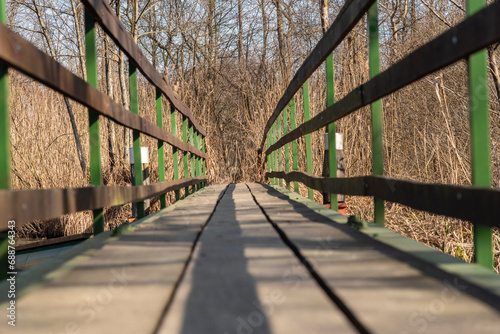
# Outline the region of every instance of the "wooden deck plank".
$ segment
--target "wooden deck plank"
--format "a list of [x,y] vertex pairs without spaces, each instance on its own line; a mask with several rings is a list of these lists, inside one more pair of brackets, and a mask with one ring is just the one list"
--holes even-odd
[[160,329],[160,333],[232,333],[347,333],[356,332],[345,317],[326,296],[292,252],[281,240],[253,200],[245,184],[230,185],[218,206],[212,218],[202,234],[195,250],[193,258],[182,281]]
[[473,286],[453,277],[438,272],[434,278],[428,275],[433,269],[410,257],[363,234],[347,225],[336,224],[299,203],[293,201],[270,187],[257,184],[249,184],[251,189],[259,204],[274,223],[280,228],[323,278],[369,328],[376,333],[497,333],[500,326],[500,307],[484,303],[469,294]]
[[[25,333],[153,333],[168,300],[191,252],[193,242],[213,211],[219,196],[225,187],[221,186],[213,186],[198,196],[185,200],[184,204],[165,214],[158,214],[155,220],[124,236],[107,244],[91,257],[83,261],[66,274],[51,281],[43,287],[17,300],[17,329]],[[7,332],[7,321],[1,321],[0,332]]]

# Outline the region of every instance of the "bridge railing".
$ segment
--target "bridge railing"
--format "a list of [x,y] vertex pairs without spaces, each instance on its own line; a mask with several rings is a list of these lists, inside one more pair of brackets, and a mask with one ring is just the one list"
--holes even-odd
[[[94,210],[93,226],[95,235],[104,230],[103,207],[116,206],[136,201],[139,219],[145,215],[143,200],[159,196],[162,209],[166,206],[165,193],[175,190],[177,201],[180,195],[179,190],[185,188],[187,197],[190,186],[193,191],[207,183],[206,170],[205,131],[185,104],[179,100],[160,74],[147,59],[114,13],[107,1],[99,0],[82,0],[85,7],[85,35],[87,82],[71,72],[49,56],[6,27],[5,0],[0,0],[0,233],[0,256],[2,267],[0,275],[4,275],[8,247],[7,230],[9,221],[15,221],[17,227],[34,220],[42,220],[86,210]],[[58,189],[10,190],[10,145],[9,127],[8,68],[13,68],[88,108],[89,120],[89,139],[91,187]],[[134,187],[114,186],[102,186],[99,119],[101,115],[133,131],[133,144],[135,176]],[[130,111],[97,89],[98,80],[95,24],[100,25],[129,59],[129,77]],[[159,183],[143,186],[140,133],[158,139]],[[156,89],[156,125],[140,116],[137,86],[137,73],[138,69]],[[173,147],[174,180],[165,180],[164,142]],[[170,101],[171,131],[163,128],[163,98]],[[176,136],[176,112],[182,113],[183,140]],[[184,155],[184,178],[179,179],[179,151]]]
[[[298,182],[305,184],[309,189],[309,196],[312,200],[313,189],[331,194],[332,209],[337,209],[336,194],[374,197],[374,219],[377,224],[384,225],[384,201],[399,203],[418,210],[470,221],[474,224],[474,243],[475,261],[486,267],[493,267],[492,240],[492,227],[500,227],[500,191],[491,189],[490,145],[487,68],[485,47],[500,40],[500,2],[495,2],[484,9],[485,3],[481,0],[467,0],[467,19],[416,50],[380,74],[379,36],[378,31],[378,3],[374,0],[348,0],[329,29],[300,67],[278,103],[266,125],[259,152],[267,161],[267,176],[272,184],[281,184],[281,178],[289,184],[294,181],[294,191],[299,192]],[[382,98],[432,73],[461,59],[468,59],[469,74],[472,168],[472,186],[461,186],[438,184],[428,184],[383,177],[383,139]],[[371,105],[371,119],[373,162],[373,174],[361,177],[336,178],[337,166],[335,144],[335,121],[363,107]],[[366,13],[368,25],[370,80],[356,88],[339,101],[334,102],[334,77],[332,52]],[[312,163],[310,134],[328,125],[329,168],[330,178],[312,176]],[[323,62],[326,62],[327,107],[310,120],[309,113],[309,92],[308,79]],[[307,173],[298,171],[296,139],[306,135]],[[302,86],[305,123],[295,127],[295,96]],[[293,169],[290,171],[289,152],[291,144]],[[291,129],[288,131],[288,106],[290,110]],[[285,162],[280,152],[284,146]]]

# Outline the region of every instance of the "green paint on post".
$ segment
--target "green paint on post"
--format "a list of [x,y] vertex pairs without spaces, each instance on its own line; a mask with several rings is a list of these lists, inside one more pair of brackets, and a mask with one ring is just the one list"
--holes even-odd
[[[270,174],[271,170],[271,157],[270,153],[267,157],[267,170]],[[267,136],[267,146],[266,151],[271,145],[271,135],[268,131]],[[270,184],[271,184],[271,178],[268,178],[267,182]]]
[[[372,119],[372,139],[373,161],[373,175],[383,175],[383,118],[381,100],[371,103]],[[378,20],[378,4],[376,1],[370,8],[368,12],[369,51],[370,78],[372,78],[380,73],[380,60],[379,43]],[[383,200],[375,198],[374,201],[374,219],[376,223],[382,226],[385,225],[384,210],[384,204]]]
[[[135,186],[143,185],[142,162],[141,151],[140,132],[135,130],[133,132],[133,142],[134,162],[135,182]],[[139,115],[138,97],[137,76],[137,70],[134,64],[129,61],[129,83],[130,103],[131,111],[138,115]],[[144,202],[137,202],[137,214],[139,219],[145,217]]]
[[[9,101],[9,86],[8,69],[6,66],[0,65],[0,189],[10,189],[10,126]],[[9,270],[8,265],[8,231],[0,231],[0,280],[6,279]],[[6,14],[6,5],[5,0],[0,0],[0,23],[5,24],[7,23]]]
[[[189,178],[189,163],[188,152],[183,152],[184,172],[184,178]],[[187,117],[183,115],[182,117],[183,119],[183,142],[186,143],[188,142],[188,129],[187,131],[188,126],[188,122]],[[189,194],[189,186],[185,187],[185,196],[186,198]]]
[[[298,156],[297,141],[293,139],[292,144],[292,155],[293,169],[294,171],[298,171]],[[291,127],[291,131],[295,130],[296,128],[296,121],[295,106],[295,102],[293,97],[290,101],[290,109]],[[296,193],[300,193],[298,181],[294,181],[294,190]]]
[[[197,178],[200,174],[199,173],[199,158],[196,154],[195,159],[195,175]],[[195,148],[199,149],[198,140],[198,134],[196,130],[195,129],[193,130],[194,136],[194,144]],[[197,192],[199,189],[199,184],[198,184],[196,185],[195,186]]]
[[[305,80],[307,81],[303,84],[303,95],[304,117],[304,121],[306,122],[310,120],[310,113],[309,90],[309,80]],[[311,144],[312,146],[311,139],[311,134],[307,134],[305,137],[306,141],[306,153],[307,169],[307,173],[313,174],[312,151]],[[314,200],[314,192],[312,188],[308,188],[308,197],[310,200]]]
[[[170,104],[170,111],[171,127],[171,131],[173,136],[177,136],[176,119],[176,113],[175,108],[171,102]],[[173,153],[173,166],[174,180],[178,180],[179,179],[178,160],[178,150],[176,147],[172,147]],[[175,197],[176,201],[180,201],[180,190],[175,190]]]
[[[287,135],[288,133],[288,115],[287,107],[285,107],[283,111],[283,123],[284,135]],[[289,143],[285,145],[285,171],[288,173],[290,171],[289,152],[289,146],[290,144]],[[290,183],[287,183],[287,189],[290,190]]]
[[[201,176],[203,175],[203,167],[202,169],[203,158],[199,157],[198,160],[199,161],[198,168],[198,175]],[[202,150],[201,149],[202,147],[202,135],[200,134],[198,134],[198,149]],[[200,183],[200,188],[204,187],[203,186],[203,183]]]
[[[202,172],[205,177],[206,175],[206,160],[207,159],[203,158],[203,164],[202,168],[203,166]],[[202,136],[202,152],[206,153],[205,138],[206,137]],[[205,186],[206,186],[205,182],[204,185]]]
[[[195,156],[196,155],[192,154],[190,156],[190,163],[191,177],[195,177],[195,171],[194,162]],[[189,141],[192,146],[194,146],[194,142],[193,133],[194,128],[193,124],[190,124],[189,131]],[[191,193],[194,193],[196,190],[195,185],[192,185],[191,188]]]
[[[329,176],[333,178],[337,176],[336,137],[336,126],[335,122],[328,124],[328,144],[329,150],[324,154],[328,154],[329,170]],[[327,107],[332,106],[335,102],[334,79],[334,71],[333,54],[330,54],[326,60],[326,71],[327,93]],[[330,199],[331,209],[337,211],[338,209],[338,205],[337,194],[330,194]]]
[[[275,141],[274,140],[274,123],[271,127],[270,132],[270,144],[273,145]],[[275,171],[274,158],[274,152],[275,151],[271,152],[271,170],[272,172]],[[275,178],[272,178],[271,180],[271,184],[274,185],[275,185]]]
[[[281,170],[282,163],[281,154],[281,149],[278,149],[277,152],[277,169],[278,171]],[[277,122],[277,139],[278,141],[281,137],[281,116],[279,116]],[[279,186],[282,186],[282,179],[280,178],[279,177],[278,182]]]
[[[488,88],[487,59],[486,49],[483,49],[471,55],[468,60],[469,72],[470,114],[471,148],[472,158],[472,182],[474,186],[491,188],[490,149],[490,136],[489,113]],[[474,224],[474,251],[475,261],[479,264],[490,269],[494,267],[492,248],[492,232],[491,228],[482,225]],[[470,16],[486,6],[485,0],[467,0],[467,15]]]
[[[99,119],[99,114],[90,108],[88,111],[89,123],[89,141],[90,163],[91,185],[94,186],[98,186],[102,185],[101,155],[100,148]],[[95,21],[87,10],[85,10],[85,35],[86,57],[86,62],[87,82],[94,87],[98,89],[97,59]],[[96,235],[104,231],[104,220],[103,209],[93,210],[93,230],[95,235]]]
[[[158,153],[159,175],[159,181],[161,182],[165,181],[165,171],[164,148],[164,142],[159,140],[158,141]],[[156,88],[156,101],[157,123],[158,127],[163,128],[163,115],[162,94],[160,89]],[[165,193],[160,196],[160,205],[162,209],[166,207],[166,202]]]

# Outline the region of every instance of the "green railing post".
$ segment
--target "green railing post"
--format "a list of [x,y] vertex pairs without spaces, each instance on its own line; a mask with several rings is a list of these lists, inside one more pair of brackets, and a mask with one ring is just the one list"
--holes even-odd
[[[336,135],[336,126],[335,122],[328,124],[328,150],[324,154],[328,154],[329,170],[329,177],[333,178],[337,177]],[[327,106],[329,107],[335,103],[334,76],[334,71],[333,54],[330,54],[326,60],[326,71],[327,93]],[[330,193],[330,203],[331,209],[337,211],[338,209],[338,205],[337,194]]]
[[[190,165],[191,177],[195,177],[195,171],[194,162],[195,156],[194,154],[190,154]],[[194,128],[193,124],[190,124],[189,129],[189,141],[192,146],[194,146],[193,130]],[[192,185],[191,188],[191,193],[194,193],[196,190],[195,185]]]
[[[282,163],[281,156],[280,151],[281,153],[281,149],[278,149],[277,152],[277,169],[278,171],[281,170]],[[279,116],[277,120],[277,139],[278,141],[281,137],[281,116]],[[279,177],[278,182],[279,186],[282,187],[282,179],[280,178]]]
[[[290,172],[289,153],[289,144],[286,144],[285,147],[285,171],[286,173]],[[288,124],[287,107],[285,107],[283,111],[283,125],[284,135],[287,135],[288,133]],[[290,183],[287,183],[286,186],[289,191],[290,189]]]
[[[371,104],[372,117],[372,140],[373,162],[373,175],[383,175],[383,117],[381,100],[377,100]],[[370,78],[372,78],[380,73],[380,60],[379,43],[378,20],[378,4],[376,1],[368,11],[369,54]],[[384,210],[384,201],[380,199],[374,198],[374,222],[383,226],[385,225]]]
[[[135,182],[135,186],[143,185],[142,159],[141,155],[141,151],[140,132],[135,130],[133,132],[133,142],[134,162]],[[137,76],[137,70],[135,65],[129,60],[129,83],[130,103],[131,111],[138,115],[139,115],[138,97]],[[139,219],[145,216],[144,206],[144,202],[137,202],[137,214]]]
[[[486,49],[483,49],[471,55],[468,60],[469,79],[470,111],[471,148],[472,160],[472,182],[474,186],[490,188],[491,186],[490,151],[490,136],[489,113],[488,88],[487,59]],[[490,268],[494,267],[492,248],[492,232],[491,228],[482,225],[474,224],[474,254],[476,262],[485,267]],[[467,0],[467,15],[470,16],[486,6],[486,0]]]
[[[297,141],[293,139],[292,144],[292,157],[293,169],[294,171],[298,171],[298,156]],[[290,109],[291,127],[291,131],[295,130],[296,128],[296,121],[295,106],[295,102],[293,97],[290,101]],[[298,181],[294,181],[294,189],[296,193],[300,193]]]
[[[199,158],[196,154],[195,159],[195,175],[197,178],[200,174],[199,173]],[[196,130],[193,130],[194,136],[194,144],[195,148],[199,149],[198,140],[198,134]],[[199,189],[199,184],[196,184],[195,188],[197,192]]]
[[[164,142],[158,139],[158,154],[159,176],[159,182],[165,181],[165,170],[164,147]],[[157,126],[163,129],[163,111],[162,98],[162,94],[159,88],[156,88],[156,98]],[[165,193],[160,196],[160,205],[162,209],[166,207],[166,202]]]
[[[202,172],[203,176],[206,176],[206,160],[207,159],[203,158],[202,168]],[[203,135],[202,137],[202,152],[206,153],[205,141],[205,137]],[[204,184],[204,188],[207,184],[204,181],[203,186]]]
[[[174,106],[171,102],[170,105],[170,112],[171,128],[171,132],[173,136],[177,136],[176,119],[176,111]],[[174,180],[178,180],[179,178],[178,154],[178,150],[176,147],[172,147],[173,153],[173,166]],[[180,190],[175,190],[175,197],[176,201],[179,201],[180,197]]]
[[[269,132],[270,138],[270,145],[271,147],[274,143],[273,126],[275,125],[272,125],[270,129],[270,134]],[[270,156],[271,158],[271,172],[275,171],[274,170],[274,152],[271,152]],[[274,185],[275,178],[274,177],[269,181],[271,181],[271,185]]]
[[[0,65],[0,189],[10,189],[10,125],[9,102],[9,84],[8,69],[5,65]],[[0,231],[0,277],[1,281],[7,277],[8,267],[8,250],[9,242],[7,229],[6,231]],[[6,5],[5,0],[0,0],[0,23],[5,24],[7,23],[6,14]]]
[[[99,121],[99,114],[91,109],[88,110],[89,124],[89,141],[91,186],[98,186],[102,185],[101,157],[100,146]],[[86,62],[87,82],[94,87],[98,89],[97,57],[95,23],[93,18],[87,10],[85,10],[85,35],[86,57]],[[104,221],[103,208],[93,210],[93,228],[94,234],[98,234],[104,231]]]
[[[278,171],[278,154],[277,150],[274,150],[273,153],[273,169],[274,171]],[[273,133],[272,138],[273,144],[277,144],[275,143],[279,140],[276,139],[277,135],[276,128],[276,121],[273,125],[272,129]],[[276,185],[278,184],[278,180],[277,178],[273,178],[273,184]]]
[[[183,152],[184,172],[184,178],[189,178],[189,158],[188,156],[189,152]],[[183,140],[186,144],[188,141],[188,129],[187,131],[188,126],[188,122],[187,117],[183,115],[182,117],[183,121]],[[185,187],[185,196],[186,198],[189,194],[189,186]]]
[[[306,122],[310,120],[310,114],[309,91],[309,80],[305,80],[307,81],[303,84],[303,95],[304,117],[304,121]],[[306,146],[307,173],[313,174],[312,154],[311,141],[311,134],[308,134],[305,136]],[[314,192],[312,188],[308,188],[308,196],[310,200],[314,200]]]
[[[198,157],[198,175],[201,176],[203,175],[203,171],[202,167],[203,159],[202,157]],[[202,135],[198,133],[198,149],[202,150]],[[203,183],[200,183],[199,186],[200,189],[203,188]]]
[[[267,155],[267,171],[270,172],[271,172],[272,168],[271,167],[271,154]],[[268,132],[266,136],[266,150],[269,149],[270,145],[271,145],[270,140],[270,132]],[[271,184],[272,180],[271,178],[268,178],[268,183]]]

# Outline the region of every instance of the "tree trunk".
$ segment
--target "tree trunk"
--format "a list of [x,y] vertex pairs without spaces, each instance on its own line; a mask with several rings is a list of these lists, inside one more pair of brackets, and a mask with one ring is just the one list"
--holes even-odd
[[282,77],[282,87],[285,88],[288,84],[289,76],[288,72],[288,68],[286,58],[286,53],[284,36],[283,19],[282,4],[281,0],[275,0],[274,3],[276,7],[277,25],[278,41],[279,53],[280,65]]
[[[113,100],[113,77],[112,70],[110,46],[109,37],[105,36],[104,40],[105,62],[106,84],[107,95]],[[116,164],[115,155],[115,132],[113,120],[107,119],[108,143],[108,152],[110,164],[110,174],[112,180],[112,173]]]

